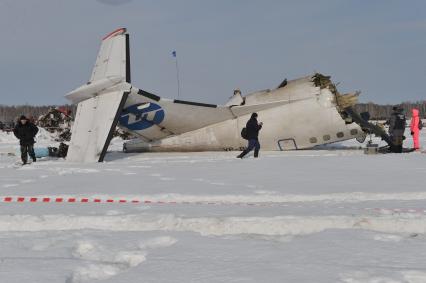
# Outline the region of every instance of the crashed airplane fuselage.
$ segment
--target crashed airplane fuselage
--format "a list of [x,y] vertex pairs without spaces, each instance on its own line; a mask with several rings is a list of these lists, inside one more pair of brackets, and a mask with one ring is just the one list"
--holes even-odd
[[130,85],[130,69],[129,36],[124,29],[118,29],[104,38],[89,83],[69,93],[66,97],[78,105],[75,121],[72,130],[72,137],[67,159],[73,161],[103,161],[113,130],[117,125],[137,135],[138,139],[125,143],[124,150],[133,152],[156,151],[202,151],[239,150],[246,146],[247,142],[241,138],[240,133],[252,113],[257,112],[259,121],[263,122],[263,127],[259,137],[263,150],[289,150],[310,148],[319,145],[357,138],[365,135],[360,126],[353,122],[344,110],[356,102],[357,94],[341,95],[328,77],[318,74],[284,82],[276,89],[260,91],[243,97],[238,92],[224,105],[217,105],[169,99],[163,98]]
[[258,120],[263,122],[263,127],[259,137],[263,149],[272,150],[289,150],[310,148],[317,145],[355,138],[363,133],[357,124],[353,123],[347,124],[338,109],[336,102],[336,95],[327,87],[322,88],[314,83],[316,78],[322,75],[316,75],[290,81],[286,85],[276,89],[263,91],[248,95],[244,97],[232,97],[228,105],[223,106],[204,104],[165,99],[153,96],[143,91],[129,95],[124,109],[119,121],[120,125],[125,127],[139,135],[141,139],[126,143],[125,150],[130,151],[192,151],[215,150],[239,150],[247,145],[246,141],[240,137],[241,130],[245,125],[252,112],[257,112],[259,116]]

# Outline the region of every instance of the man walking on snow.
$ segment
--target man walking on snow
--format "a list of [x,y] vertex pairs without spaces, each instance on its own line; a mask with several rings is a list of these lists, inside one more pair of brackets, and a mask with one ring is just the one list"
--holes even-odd
[[24,165],[27,164],[28,154],[32,158],[33,162],[36,162],[36,157],[34,151],[34,142],[35,144],[34,138],[38,132],[38,128],[32,123],[23,115],[19,119],[14,129],[14,134],[20,141],[21,158]]
[[248,142],[248,146],[242,153],[236,157],[238,158],[242,158],[254,148],[254,157],[257,158],[259,153],[260,147],[259,141],[258,140],[258,136],[259,132],[262,127],[263,123],[262,122],[258,123],[257,118],[258,117],[257,113],[253,113],[250,118],[246,125],[247,137]]

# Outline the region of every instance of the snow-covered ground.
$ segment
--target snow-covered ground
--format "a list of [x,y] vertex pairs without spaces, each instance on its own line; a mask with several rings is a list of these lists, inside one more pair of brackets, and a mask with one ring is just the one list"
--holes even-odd
[[[25,167],[15,166],[20,157],[7,154],[15,152],[17,142],[12,135],[0,134],[0,282],[62,283],[113,282],[341,282],[347,283],[426,282],[426,154],[415,152],[407,154],[364,155],[356,140],[317,149],[289,152],[261,152],[261,158],[236,159],[237,152],[151,154],[126,154],[119,152],[121,141],[116,139],[103,164],[74,164],[47,158]],[[52,145],[48,133],[41,131],[37,145]],[[426,130],[422,134],[422,145],[426,148]],[[40,202],[44,198],[63,202]],[[410,134],[405,146],[412,146]],[[15,202],[19,197],[25,197],[24,202]],[[10,196],[13,202],[3,201]],[[87,197],[88,203],[79,202]]]

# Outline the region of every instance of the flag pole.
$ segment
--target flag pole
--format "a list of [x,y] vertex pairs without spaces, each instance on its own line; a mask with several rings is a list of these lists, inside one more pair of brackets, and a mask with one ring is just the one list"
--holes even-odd
[[179,71],[177,55],[177,52],[175,51],[174,50],[172,54],[175,58],[176,73],[177,81],[177,86],[178,100],[180,97],[180,86]]

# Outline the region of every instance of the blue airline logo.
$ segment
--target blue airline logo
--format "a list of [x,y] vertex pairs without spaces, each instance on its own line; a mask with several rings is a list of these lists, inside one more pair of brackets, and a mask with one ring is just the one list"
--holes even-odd
[[165,114],[164,110],[157,104],[153,103],[140,103],[128,107],[123,110],[119,119],[119,123],[130,130],[137,131],[148,129],[154,125],[158,125],[164,120]]

